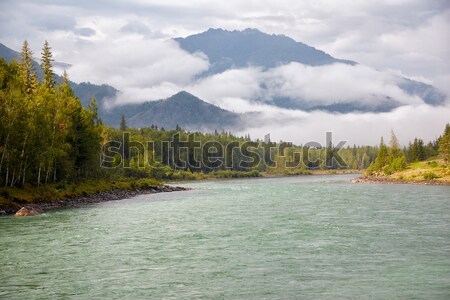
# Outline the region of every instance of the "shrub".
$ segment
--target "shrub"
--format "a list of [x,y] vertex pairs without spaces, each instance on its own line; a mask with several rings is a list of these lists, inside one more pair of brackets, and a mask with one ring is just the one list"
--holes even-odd
[[433,168],[437,167],[438,165],[439,164],[435,161],[430,161],[432,162],[427,162],[427,166],[428,165]]
[[404,170],[405,169],[407,165],[406,161],[405,156],[401,156],[394,159],[393,159],[392,163],[384,168],[384,170],[383,170],[386,175],[390,175],[393,173]]
[[425,173],[423,176],[425,180],[433,180],[439,178],[439,176],[432,172],[427,172],[429,173]]

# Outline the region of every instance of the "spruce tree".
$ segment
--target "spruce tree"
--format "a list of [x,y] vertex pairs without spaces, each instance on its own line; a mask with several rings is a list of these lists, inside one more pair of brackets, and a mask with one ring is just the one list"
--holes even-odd
[[66,70],[65,69],[62,76],[62,80],[61,84],[64,85],[69,85],[69,78]]
[[449,122],[446,126],[444,133],[444,134],[439,140],[439,152],[447,165],[450,160],[450,125]]
[[20,74],[19,76],[25,93],[29,95],[35,92],[39,83],[37,77],[36,73],[34,69],[32,57],[33,54],[31,50],[27,41],[25,40],[22,47],[22,50],[20,54]]
[[49,42],[45,41],[42,54],[41,62],[41,66],[43,73],[43,83],[46,88],[51,89],[53,88],[55,83],[54,78],[54,73],[52,67],[52,61],[54,61],[52,58],[51,48],[48,43]]
[[400,146],[397,138],[393,130],[391,130],[391,135],[390,146],[387,164],[389,164],[396,158],[400,156]]
[[374,166],[375,166],[375,170],[378,171],[382,170],[385,165],[386,167],[388,154],[388,149],[386,145],[384,144],[384,140],[382,136],[381,138],[380,145],[378,155],[375,161]]
[[123,131],[125,131],[127,128],[126,122],[124,114],[122,114],[120,126],[120,130]]

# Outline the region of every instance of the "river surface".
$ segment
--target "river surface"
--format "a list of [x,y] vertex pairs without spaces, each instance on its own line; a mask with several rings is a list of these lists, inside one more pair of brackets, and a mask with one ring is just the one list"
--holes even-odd
[[192,298],[219,299],[450,299],[450,187],[431,186],[356,184],[349,183],[355,175],[334,175],[211,181],[177,184],[195,188],[191,191],[143,195],[131,199],[101,203],[80,208],[52,211],[36,217],[0,217],[0,299],[188,299]]

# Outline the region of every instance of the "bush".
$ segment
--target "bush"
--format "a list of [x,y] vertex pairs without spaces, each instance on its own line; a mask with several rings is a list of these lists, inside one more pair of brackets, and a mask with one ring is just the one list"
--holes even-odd
[[246,171],[241,171],[223,170],[218,170],[220,171],[215,171],[211,173],[210,173],[212,177],[219,178],[241,178],[256,177],[260,177],[261,175],[258,170]]
[[428,165],[433,168],[437,167],[438,165],[439,164],[435,161],[430,161],[432,162],[427,162],[427,166]]
[[405,156],[401,156],[396,158],[395,158],[390,165],[386,166],[383,170],[386,175],[390,175],[393,173],[404,170],[405,169],[407,165],[406,161]]
[[439,178],[439,176],[432,172],[427,172],[429,173],[425,173],[423,176],[425,180],[433,180]]

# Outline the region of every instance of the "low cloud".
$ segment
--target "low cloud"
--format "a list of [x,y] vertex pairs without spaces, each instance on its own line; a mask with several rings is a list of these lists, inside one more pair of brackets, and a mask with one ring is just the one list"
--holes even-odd
[[289,97],[303,101],[326,105],[336,103],[342,103],[359,102],[365,104],[374,104],[378,101],[390,98],[404,104],[421,103],[421,99],[417,97],[412,97],[403,92],[397,85],[401,79],[388,73],[381,72],[365,66],[359,65],[352,66],[338,63],[330,65],[315,67],[307,66],[297,63],[292,63],[287,65],[276,68],[270,73],[267,82],[269,92],[275,96]]
[[450,106],[442,107],[433,107],[422,104],[400,107],[388,113],[364,113],[334,114],[321,111],[316,111],[308,113],[299,111],[292,111],[280,109],[272,109],[262,112],[258,115],[250,114],[247,121],[248,126],[237,134],[243,135],[249,133],[253,139],[259,138],[263,139],[266,134],[270,133],[272,141],[291,141],[297,144],[304,144],[313,140],[325,145],[325,132],[333,132],[333,141],[336,145],[340,141],[347,141],[347,145],[374,145],[379,143],[380,137],[384,136],[385,140],[389,141],[391,128],[395,132],[401,145],[406,145],[417,136],[427,142],[435,139],[443,133],[445,125],[449,121]]
[[132,36],[115,40],[104,40],[101,45],[95,44],[86,44],[80,56],[76,57],[72,67],[68,71],[71,78],[75,81],[88,81],[99,84],[106,82],[119,89],[122,93],[118,103],[131,102],[139,102],[158,99],[162,96],[171,96],[163,91],[176,92],[182,87],[189,84],[195,75],[207,70],[209,64],[207,58],[201,55],[192,55],[180,49],[177,43],[171,40],[166,41],[146,39]]
[[[403,79],[397,75],[387,72],[381,72],[365,66],[359,65],[352,66],[338,63],[330,65],[315,67],[308,66],[298,63],[291,63],[268,70],[256,68],[250,68],[235,70],[229,70],[219,74],[211,76],[193,83],[185,89],[203,99],[216,105],[236,111],[247,110],[247,106],[243,106],[235,99],[239,98],[256,102],[270,103],[273,98],[277,97],[288,98],[295,102],[301,103],[306,107],[313,107],[319,105],[327,105],[339,103],[358,103],[370,107],[374,107],[385,102],[394,101],[404,105],[424,103],[419,97],[409,95],[397,86]],[[235,106],[229,104],[230,99],[234,99]]]

